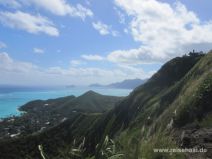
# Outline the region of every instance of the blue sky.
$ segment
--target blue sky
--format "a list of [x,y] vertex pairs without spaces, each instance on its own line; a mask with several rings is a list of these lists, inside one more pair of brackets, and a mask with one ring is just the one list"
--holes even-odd
[[209,0],[198,1],[190,0],[177,1],[173,0],[112,0],[105,1],[91,0],[0,0],[0,84],[33,85],[66,85],[70,84],[83,85],[87,85],[93,83],[100,83],[105,84],[120,81],[125,79],[142,78],[140,79],[148,78],[160,68],[162,64],[174,57],[182,55],[193,49],[199,50],[208,51],[212,45],[212,18],[210,12],[212,8],[212,2]]

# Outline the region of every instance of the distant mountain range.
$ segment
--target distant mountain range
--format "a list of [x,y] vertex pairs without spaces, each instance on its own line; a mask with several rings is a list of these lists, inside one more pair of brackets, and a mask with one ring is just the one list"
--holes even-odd
[[88,86],[90,87],[103,87],[112,88],[127,89],[133,89],[143,84],[148,80],[146,79],[129,79],[119,82],[106,85],[96,84],[92,84]]
[[[62,120],[58,125],[42,131],[29,133],[31,135],[26,135],[0,140],[0,158],[5,159],[21,159],[25,158],[34,159],[39,159],[43,153],[45,158],[58,159],[69,159],[73,158],[78,159],[136,159],[140,158],[151,159],[212,159],[212,65],[212,51],[207,54],[200,54],[196,53],[174,58],[162,66],[160,70],[156,73],[146,82],[132,91],[130,95],[120,100],[119,99],[111,98],[114,103],[112,110],[110,104],[105,105],[105,101],[109,97],[104,97],[92,91],[90,91],[77,98],[72,96],[51,101],[43,101],[41,105],[37,104],[32,106],[32,103],[24,108],[32,110],[36,107],[40,107],[43,113],[54,113],[55,107],[61,110],[69,112],[77,109],[78,113],[74,113],[66,120]],[[4,127],[3,132],[7,131],[11,134],[11,126],[17,127],[13,118],[6,121],[12,125]],[[171,149],[181,150],[185,153],[169,153],[157,150],[166,150]],[[31,120],[30,125],[38,122],[36,120]],[[102,108],[106,108],[106,112],[102,113]],[[189,153],[197,151],[204,153]],[[46,126],[49,122],[44,121]],[[96,110],[100,112],[96,114]],[[43,122],[40,118],[39,122]],[[56,121],[59,118],[55,117]],[[56,109],[56,116],[58,112]],[[54,118],[50,120],[54,121]]]

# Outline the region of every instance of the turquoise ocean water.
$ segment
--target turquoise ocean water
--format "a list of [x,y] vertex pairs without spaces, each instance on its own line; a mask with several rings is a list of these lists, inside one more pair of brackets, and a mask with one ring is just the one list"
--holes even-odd
[[29,89],[23,88],[19,88],[3,87],[5,88],[0,88],[0,118],[8,117],[9,116],[14,115],[18,115],[21,113],[18,111],[18,107],[32,100],[41,99],[45,100],[46,99],[51,99],[72,95],[78,96],[90,90],[92,90],[101,94],[107,95],[122,96],[127,96],[131,91],[132,90],[124,89],[119,89],[99,88],[71,88],[66,88],[60,89],[58,88],[52,89],[27,88]]

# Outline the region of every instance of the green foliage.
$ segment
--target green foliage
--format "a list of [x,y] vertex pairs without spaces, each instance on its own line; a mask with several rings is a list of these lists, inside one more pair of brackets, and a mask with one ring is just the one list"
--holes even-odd
[[[212,109],[211,105],[212,101],[212,77],[211,73],[212,63],[212,53],[205,56],[193,54],[189,56],[179,57],[172,60],[167,63],[146,83],[135,90],[112,110],[102,115],[83,113],[75,118],[57,126],[47,132],[23,140],[23,142],[19,140],[8,144],[0,144],[0,148],[2,152],[7,152],[11,149],[6,146],[11,144],[16,146],[15,153],[19,154],[16,149],[21,149],[26,152],[28,150],[22,149],[23,145],[31,143],[33,144],[43,140],[46,150],[44,152],[52,158],[56,156],[62,159],[120,159],[185,159],[184,154],[175,153],[171,154],[167,153],[154,153],[153,149],[162,148],[179,148],[175,141],[176,139],[174,130],[178,127],[178,131],[183,130],[180,128],[196,121],[203,127],[211,127],[212,118],[210,113]],[[89,99],[82,96],[78,99],[84,99],[83,102],[74,100],[64,104],[67,106],[74,101],[76,105],[83,104],[80,106],[91,106],[93,109],[93,104],[97,101],[102,101],[96,103],[106,102],[97,99],[97,95],[90,91],[89,96],[95,96],[95,100],[89,103]],[[170,121],[174,121],[174,125],[167,128]],[[82,136],[87,136],[84,142]],[[77,145],[74,139],[79,139]],[[36,152],[32,156],[37,156]],[[82,144],[82,148],[78,146]],[[53,148],[60,148],[58,153],[58,149]],[[32,150],[27,152],[32,152]]]
[[133,129],[126,131],[122,132],[118,138],[117,137],[117,142],[118,142],[120,147],[122,148],[121,151],[124,154],[123,159],[137,159],[139,157],[140,151],[140,147],[139,149],[142,139],[140,135],[138,130],[134,128],[135,129]]
[[61,149],[59,154],[55,159],[57,158],[66,159],[84,159],[84,155],[83,155],[85,151],[85,147],[84,146],[86,138],[84,137],[79,145],[77,147],[76,140],[75,138],[73,142],[71,145],[67,145],[66,148]]
[[[37,100],[29,102],[26,104],[20,107],[20,111],[25,111],[29,113],[41,113],[47,111],[48,111],[49,115],[51,111],[52,114],[57,114],[68,115],[73,114],[73,110],[74,112],[93,113],[101,113],[109,110],[113,108],[115,104],[123,99],[123,97],[109,96],[99,94],[93,91],[89,91],[84,94],[78,97],[70,96],[55,99],[43,100]],[[46,114],[42,114],[40,115],[44,115]],[[49,105],[44,105],[47,104]]]
[[206,128],[211,128],[212,126],[212,113],[209,113],[199,124],[201,127]]
[[161,133],[157,134],[156,134],[150,138],[142,142],[140,149],[141,149],[139,156],[140,158],[149,159],[185,159],[185,155],[184,154],[176,153],[157,152],[154,152],[154,149],[174,149],[178,148],[178,147],[172,139],[172,138],[164,134],[159,134]]
[[[98,159],[121,159],[123,156],[123,154],[119,153],[117,153],[117,151],[116,147],[115,142],[106,135],[105,139],[102,145],[101,145],[98,157]],[[99,144],[96,146],[97,150],[99,146],[100,146]]]
[[[210,74],[206,76],[206,77],[199,80],[190,88],[189,92],[182,97],[181,108],[178,115],[175,120],[175,125],[179,127],[180,126],[182,126],[188,123],[194,122],[195,120],[200,121],[205,117],[205,113],[206,114],[212,110],[211,104],[212,100],[212,74]],[[190,95],[190,92],[192,91],[193,96]]]

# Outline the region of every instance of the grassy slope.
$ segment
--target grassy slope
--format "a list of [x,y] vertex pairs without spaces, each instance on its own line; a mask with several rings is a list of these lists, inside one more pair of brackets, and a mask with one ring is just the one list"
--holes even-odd
[[[212,110],[211,104],[212,102],[212,71],[211,72],[212,64],[212,53],[209,53],[207,56],[202,58],[191,70],[176,81],[172,81],[170,86],[166,88],[161,88],[159,94],[156,90],[153,95],[148,99],[145,94],[141,91],[145,86],[137,89],[138,95],[136,92],[134,97],[136,105],[142,104],[142,108],[137,109],[141,111],[136,115],[135,114],[134,120],[131,120],[130,128],[125,129],[117,139],[117,141],[121,146],[126,159],[133,159],[141,157],[149,159],[160,158],[163,156],[163,158],[185,158],[184,154],[173,154],[173,155],[158,153],[153,153],[153,148],[174,148],[178,147],[177,143],[173,140],[174,132],[176,130],[181,130],[183,126],[185,126],[195,122],[200,123],[200,126],[205,127],[205,124],[208,128],[210,125],[209,123],[211,119],[210,113]],[[174,122],[172,125],[171,130],[168,126],[173,120]],[[143,99],[146,101],[142,103]],[[164,81],[168,81],[165,78]],[[136,101],[140,101],[137,104]],[[157,86],[161,87],[161,85]]]
[[[176,87],[175,86],[190,70],[198,61],[202,57],[185,57],[181,58],[176,58],[172,60],[163,66],[147,83],[142,86],[137,88],[131,95],[110,113],[108,115],[99,126],[103,132],[100,134],[108,134],[112,137],[115,135],[121,137],[116,139],[124,151],[125,157],[134,159],[134,158],[139,156],[140,142],[144,136],[148,136],[152,133],[155,128],[156,122],[160,117],[163,113],[178,96],[183,85]],[[97,159],[99,157],[97,153],[96,155]],[[161,134],[156,135],[161,137]],[[174,145],[176,143],[170,143]]]
[[[106,135],[108,135],[112,138],[114,138],[119,148],[117,150],[124,154],[123,158],[130,159],[134,159],[143,157],[148,159],[161,158],[162,155],[165,158],[184,158],[185,156],[181,154],[175,154],[171,156],[168,154],[156,154],[152,153],[152,148],[163,147],[170,147],[174,148],[178,146],[172,136],[174,136],[174,130],[180,130],[182,127],[194,122],[198,119],[198,123],[203,127],[207,126],[210,127],[211,115],[209,112],[211,111],[211,82],[212,53],[210,53],[204,57],[200,56],[196,57],[192,57],[188,56],[180,58],[175,58],[163,66],[147,83],[142,86],[137,88],[124,100],[114,109],[107,113],[100,116],[96,115],[83,115],[78,117],[73,121],[67,121],[63,124],[35,137],[34,136],[12,142],[13,147],[8,148],[7,145],[11,145],[11,141],[4,144],[0,144],[0,149],[3,150],[2,153],[7,152],[15,152],[18,157],[27,153],[33,156],[39,156],[38,152],[35,153],[36,146],[42,142],[45,148],[45,152],[50,156],[58,154],[55,148],[70,144],[75,138],[78,142],[86,135],[86,140],[85,145],[86,151],[85,155],[90,155],[95,154],[96,158],[100,159],[101,155],[99,151]],[[23,149],[23,144],[32,143],[29,151],[29,148]],[[173,120],[174,122],[172,127],[168,129],[167,125]],[[99,149],[96,149],[96,144],[100,144]],[[39,140],[41,142],[34,142]],[[18,149],[22,151],[22,155],[19,150]]]
[[77,116],[66,121],[58,126],[52,128],[40,134],[37,134],[31,135],[27,137],[17,139],[13,139],[8,141],[1,142],[0,147],[1,151],[0,152],[0,158],[9,159],[26,159],[24,158],[31,159],[37,159],[41,158],[40,153],[38,150],[38,145],[43,145],[45,153],[46,151],[48,155],[51,159],[54,155],[55,158],[60,158],[57,156],[61,155],[60,150],[61,148],[63,151],[67,148],[72,148],[68,146],[71,145],[75,138],[77,143],[80,142],[85,135],[86,132],[91,130],[92,129],[92,125],[93,123],[94,125],[101,115],[84,115],[82,114]]
[[[62,114],[69,117],[69,120],[66,121],[58,126],[56,126],[40,134],[39,133],[26,137],[22,137],[17,139],[7,140],[0,143],[0,158],[13,158],[17,159],[29,155],[35,158],[40,156],[37,146],[40,144],[44,145],[45,150],[52,155],[56,156],[60,153],[56,150],[60,147],[63,148],[72,143],[76,135],[76,141],[81,140],[82,136],[84,136],[87,131],[91,131],[90,127],[94,124],[96,120],[101,116],[102,112],[112,109],[116,103],[123,99],[123,97],[118,97],[101,95],[92,91],[89,91],[84,94],[78,97],[70,96],[62,98],[45,100],[38,100],[30,102],[25,105],[21,108],[22,111],[26,111],[32,114],[40,113],[41,115],[56,114]],[[79,113],[71,113],[76,110]],[[5,146],[9,144],[11,146]],[[5,153],[9,151],[11,153]]]

